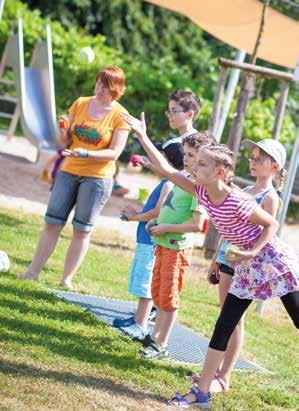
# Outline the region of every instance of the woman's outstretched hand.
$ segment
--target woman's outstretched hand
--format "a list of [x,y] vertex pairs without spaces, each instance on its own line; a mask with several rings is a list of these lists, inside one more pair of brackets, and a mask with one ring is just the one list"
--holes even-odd
[[137,136],[142,138],[145,134],[146,136],[146,127],[145,116],[144,112],[141,113],[140,120],[134,117],[127,113],[121,112],[122,117],[134,131],[137,135]]

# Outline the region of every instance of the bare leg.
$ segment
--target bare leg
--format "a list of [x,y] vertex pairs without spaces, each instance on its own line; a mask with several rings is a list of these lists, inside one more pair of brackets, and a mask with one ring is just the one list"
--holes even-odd
[[162,329],[163,317],[162,311],[161,309],[157,307],[157,313],[156,317],[155,326],[151,336],[153,340],[157,341],[158,337],[159,338],[161,327]]
[[[209,391],[214,375],[223,362],[229,340],[237,325],[252,301],[248,299],[241,299],[229,293],[228,293],[219,317],[216,323],[204,364],[201,377],[198,383],[198,387],[203,393],[207,393]],[[193,402],[196,400],[194,394],[188,393],[185,397],[188,402]]]
[[61,285],[65,286],[71,289],[72,285],[71,281],[75,273],[81,264],[87,252],[89,246],[90,238],[90,232],[84,232],[77,229],[73,227],[73,236],[69,247],[67,253],[64,266],[64,272],[63,276],[61,280]]
[[[210,389],[214,376],[222,362],[224,358],[225,352],[209,348],[206,357],[203,368],[203,371],[200,379],[197,384],[199,388],[202,392],[207,393]],[[192,403],[196,401],[196,397],[193,393],[189,392],[185,397],[188,403]]]
[[[243,316],[237,326],[230,338],[223,362],[218,370],[220,378],[225,382],[227,387],[229,388],[230,379],[232,371],[241,351],[243,345],[244,333],[244,316]],[[222,308],[228,292],[230,288],[232,280],[232,276],[225,273],[220,273],[219,291],[220,305],[222,310]],[[219,386],[220,390],[223,389]]]
[[54,251],[57,243],[58,238],[63,226],[59,225],[49,224],[46,223],[38,241],[35,252],[30,265],[26,271],[18,276],[19,279],[25,279],[38,280],[39,275],[47,261]]
[[153,304],[153,303],[152,299],[148,298],[140,298],[135,316],[135,322],[141,326],[143,330],[147,329],[148,320]]
[[161,314],[161,323],[159,331],[159,334],[156,339],[157,344],[164,347],[167,346],[168,340],[177,316],[178,310],[179,309],[171,310],[173,311],[168,311],[160,309]]

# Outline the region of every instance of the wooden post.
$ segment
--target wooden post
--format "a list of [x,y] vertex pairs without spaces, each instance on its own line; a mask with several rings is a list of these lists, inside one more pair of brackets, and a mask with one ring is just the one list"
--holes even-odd
[[[242,137],[243,125],[246,113],[246,110],[251,93],[253,89],[254,81],[254,77],[252,73],[247,73],[249,74],[245,74],[242,84],[237,106],[236,114],[230,131],[228,143],[229,146],[236,155],[238,151]],[[260,25],[255,44],[253,52],[250,58],[250,63],[255,65],[258,51],[261,41],[264,30],[266,19],[266,13],[270,0],[263,0],[263,6]]]
[[258,300],[256,306],[255,311],[261,316],[263,316],[265,305],[266,301]]
[[232,151],[236,154],[238,153],[242,135],[243,127],[244,119],[245,121],[246,110],[250,95],[253,88],[254,76],[250,73],[244,76],[241,89],[233,122],[232,126],[230,130],[228,141],[228,145]]
[[280,96],[277,103],[277,107],[274,126],[272,134],[272,138],[275,140],[279,140],[280,132],[282,124],[284,114],[286,105],[289,88],[289,83],[284,81],[281,85],[281,91]]
[[204,257],[207,259],[211,259],[213,256],[215,252],[220,236],[219,234],[212,223],[211,224],[210,222],[208,231],[205,238],[204,245]]
[[[241,140],[244,120],[246,112],[246,108],[250,97],[251,91],[253,88],[254,76],[252,72],[245,73],[242,83],[241,90],[238,101],[236,115],[233,121],[229,136],[228,145],[236,155],[237,154]],[[263,6],[260,24],[254,48],[250,60],[251,64],[255,65],[258,51],[264,30],[266,18],[266,13],[270,0],[263,0]],[[218,240],[217,239],[217,231],[213,228],[209,228],[204,245],[206,249],[205,256],[210,256],[216,249]],[[217,111],[220,107],[216,107],[213,111],[214,117],[211,124],[210,131],[217,125]],[[215,99],[216,103],[220,105],[218,96],[218,100]],[[219,80],[218,89],[220,89],[221,80],[220,82]]]
[[0,62],[0,79],[1,79],[4,73],[5,68],[7,59],[7,45],[6,43]]
[[12,119],[7,132],[6,135],[8,140],[10,140],[13,136],[15,132],[20,116],[20,110],[19,103],[16,103],[16,104]]
[[214,135],[215,135],[218,128],[218,127],[221,111],[222,98],[225,86],[226,77],[227,73],[227,68],[223,66],[221,66],[221,70],[220,77],[218,83],[216,92],[213,105],[213,109],[209,124],[209,131]]
[[269,78],[273,78],[278,80],[290,82],[294,81],[293,74],[283,71],[268,68],[268,67],[259,66],[254,64],[244,63],[237,62],[233,60],[223,58],[219,58],[219,64],[226,67],[239,69],[245,72],[256,74],[262,77]]

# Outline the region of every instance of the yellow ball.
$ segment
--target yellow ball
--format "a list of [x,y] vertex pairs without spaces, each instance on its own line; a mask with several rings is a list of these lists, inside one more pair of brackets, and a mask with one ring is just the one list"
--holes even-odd
[[95,58],[95,56],[94,52],[91,47],[87,46],[88,47],[83,47],[79,52],[79,56],[81,61],[87,64],[88,64],[92,63]]
[[228,260],[232,261],[237,258],[236,257],[235,253],[236,251],[240,251],[240,248],[234,245],[230,245],[227,249],[225,255]]

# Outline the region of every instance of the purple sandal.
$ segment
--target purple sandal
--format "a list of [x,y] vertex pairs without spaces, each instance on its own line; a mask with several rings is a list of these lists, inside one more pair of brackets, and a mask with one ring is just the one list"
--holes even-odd
[[[168,401],[168,405],[175,406],[183,408],[188,408],[193,406],[197,406],[202,408],[209,409],[211,408],[211,395],[208,391],[208,393],[204,393],[201,391],[195,386],[193,386],[189,392],[183,396],[178,393],[176,393],[174,397],[170,400]],[[193,394],[196,398],[197,399],[193,402],[189,403],[186,399],[186,397],[189,393]]]

